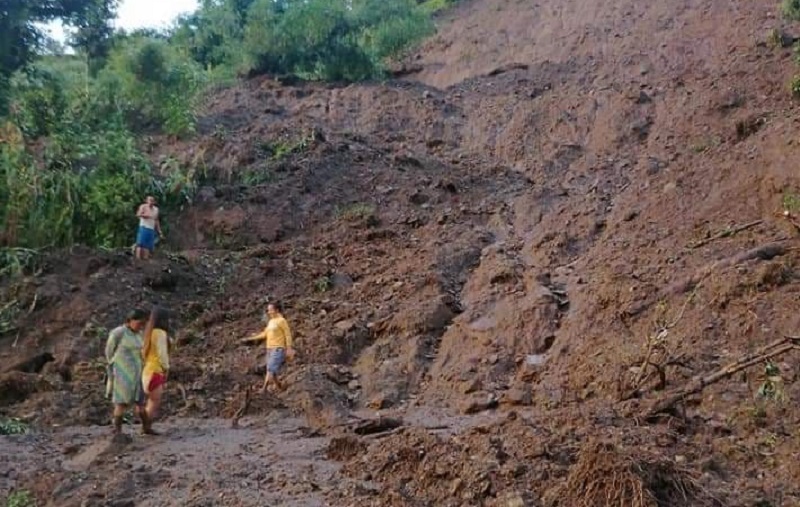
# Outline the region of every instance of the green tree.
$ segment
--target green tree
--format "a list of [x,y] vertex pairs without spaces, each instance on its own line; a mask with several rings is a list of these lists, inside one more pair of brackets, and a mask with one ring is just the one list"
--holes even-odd
[[94,75],[102,68],[112,46],[113,28],[110,21],[115,18],[119,0],[88,0],[86,7],[80,12],[74,14],[68,19],[69,23],[77,29],[71,38],[71,46],[81,50],[86,56],[90,72]]
[[91,14],[96,6],[95,0],[3,0],[0,9],[0,116],[5,116],[8,110],[8,104],[12,74],[26,66],[32,61],[44,38],[37,24],[59,19],[74,23],[85,23],[85,18]]

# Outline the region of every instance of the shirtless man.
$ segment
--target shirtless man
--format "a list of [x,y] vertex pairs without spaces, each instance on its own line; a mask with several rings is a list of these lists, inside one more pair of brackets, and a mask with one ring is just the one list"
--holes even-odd
[[154,250],[156,239],[156,233],[160,238],[162,235],[159,218],[159,209],[153,196],[147,196],[144,204],[140,205],[136,215],[139,219],[139,224],[136,241],[135,254],[136,259],[148,259]]

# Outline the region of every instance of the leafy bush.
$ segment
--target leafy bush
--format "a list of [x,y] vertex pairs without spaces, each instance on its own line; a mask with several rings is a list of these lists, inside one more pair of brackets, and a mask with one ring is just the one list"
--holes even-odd
[[399,53],[433,31],[433,26],[428,13],[413,0],[253,0],[237,1],[228,0],[205,4],[197,13],[182,20],[173,37],[174,43],[186,49],[198,62],[208,67],[229,66],[247,73],[293,74],[307,79],[355,81],[382,76],[384,60]]
[[782,5],[782,11],[784,15],[787,19],[796,21],[800,19],[800,0],[783,0]]
[[[202,71],[191,59],[164,40],[148,38],[130,38],[123,45],[111,53],[108,66],[99,75],[100,87],[106,90],[116,89],[117,104],[126,110],[129,120],[137,114],[146,124],[155,124],[163,127],[164,131],[173,135],[186,135],[194,132],[195,126],[196,103],[204,82]],[[133,121],[133,127],[142,126]]]
[[16,491],[8,495],[6,502],[6,507],[36,507],[36,502],[33,496],[29,491],[25,490]]
[[0,420],[0,435],[20,435],[28,433],[29,427],[23,422],[18,419],[12,418],[10,419],[4,419]]

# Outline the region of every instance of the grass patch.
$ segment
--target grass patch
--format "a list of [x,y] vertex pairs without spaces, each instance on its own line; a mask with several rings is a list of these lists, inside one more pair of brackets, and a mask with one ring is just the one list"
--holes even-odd
[[25,490],[19,490],[21,491],[16,491],[8,495],[6,499],[5,506],[8,507],[34,507],[37,505],[34,497],[29,491]]
[[18,435],[27,434],[30,429],[28,425],[18,419],[14,418],[0,420],[0,435]]
[[330,276],[324,274],[315,280],[314,285],[316,292],[323,293],[327,292],[331,290],[333,286],[333,282]]
[[800,195],[796,193],[788,192],[783,195],[782,203],[784,210],[793,213],[800,213]]
[[354,203],[343,208],[339,208],[336,213],[338,217],[348,221],[356,221],[372,217],[375,213],[375,207],[366,203]]

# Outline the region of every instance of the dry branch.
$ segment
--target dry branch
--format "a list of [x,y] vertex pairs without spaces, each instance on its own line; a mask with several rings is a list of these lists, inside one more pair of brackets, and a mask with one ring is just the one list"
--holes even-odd
[[667,363],[670,361],[668,351],[665,343],[669,335],[669,331],[677,325],[684,316],[689,304],[695,297],[700,286],[697,285],[682,306],[680,311],[674,320],[665,322],[656,326],[656,332],[647,338],[647,348],[645,354],[630,388],[627,394],[623,395],[619,400],[622,401],[636,397],[641,394],[641,386],[651,377],[647,375],[648,367],[652,367],[659,376],[659,384],[662,388],[666,383],[666,375],[665,368],[666,364],[660,364],[653,361],[653,356],[657,350],[662,349],[666,356],[662,362]]
[[684,386],[671,392],[652,405],[644,414],[645,419],[651,418],[670,409],[688,396],[701,392],[706,387],[727,378],[740,371],[793,350],[800,350],[800,337],[785,336],[741,358],[710,374],[697,376],[692,379]]
[[655,303],[669,296],[683,294],[695,288],[715,270],[740,264],[752,260],[769,260],[786,254],[792,251],[797,251],[798,247],[787,247],[787,239],[781,239],[751,249],[707,264],[688,277],[667,287],[625,312],[629,316],[637,315],[645,310]]
[[251,402],[251,389],[249,385],[245,391],[244,398],[243,402],[241,406],[235,413],[232,419],[231,424],[231,428],[239,428],[239,420],[246,414]]
[[730,228],[730,227],[722,230],[710,237],[692,244],[689,248],[694,249],[704,246],[716,240],[732,236],[738,233],[761,224],[763,223],[763,220],[757,220],[748,223]]

